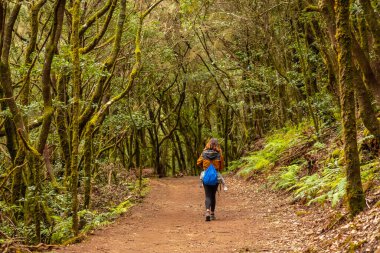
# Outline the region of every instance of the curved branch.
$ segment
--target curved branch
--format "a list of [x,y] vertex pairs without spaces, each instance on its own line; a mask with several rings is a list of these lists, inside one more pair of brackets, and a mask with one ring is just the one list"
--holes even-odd
[[[80,29],[79,32],[79,36],[82,37],[89,27],[91,27],[95,22],[97,20],[103,16],[110,8],[113,1],[114,0],[108,0],[107,2],[102,9],[98,10],[95,14],[90,17]],[[117,3],[117,0],[116,1]]]
[[57,50],[58,43],[61,36],[66,0],[57,0],[57,3],[55,7],[53,28],[50,40],[46,47],[45,61],[42,72],[42,95],[44,103],[44,111],[43,115],[44,119],[42,125],[37,146],[38,153],[43,153],[44,148],[47,140],[54,111],[52,104],[51,87],[51,69],[54,56]]
[[4,35],[2,38],[3,46],[1,54],[1,59],[4,64],[8,64],[9,58],[9,54],[11,45],[12,35],[14,28],[15,23],[19,14],[21,8],[21,4],[22,0],[18,0],[12,11],[9,19],[6,25],[5,24]]
[[41,157],[42,156],[40,152],[39,153],[37,149],[36,149],[27,141],[23,135],[22,131],[20,130],[22,129],[17,129],[17,131],[19,135],[20,139],[21,137],[22,142],[27,150],[31,152],[31,153],[37,157]]
[[116,7],[117,0],[113,0],[112,3],[111,7],[105,21],[101,30],[88,45],[83,48],[79,49],[82,54],[86,54],[95,48],[99,42],[103,37],[106,32],[113,15],[114,11]]

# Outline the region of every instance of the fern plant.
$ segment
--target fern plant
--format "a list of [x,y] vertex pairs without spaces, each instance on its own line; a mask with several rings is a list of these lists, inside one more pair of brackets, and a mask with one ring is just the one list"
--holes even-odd
[[279,189],[289,191],[293,190],[299,180],[299,176],[298,175],[301,169],[302,169],[302,165],[294,164],[283,168],[282,167],[282,171],[278,174],[269,178],[269,181],[274,184],[273,188],[275,189]]
[[304,176],[296,186],[297,189],[294,193],[294,199],[304,199],[308,201],[307,204],[309,205],[313,203],[323,203],[326,201],[330,201],[334,207],[340,201],[345,193],[345,189],[346,183],[345,176],[342,168],[336,165],[336,163],[331,163],[323,169],[320,175],[316,173],[310,176]]
[[265,171],[273,167],[273,165],[280,157],[283,152],[288,149],[292,147],[296,144],[302,142],[304,138],[302,134],[303,130],[309,127],[310,123],[306,122],[303,124],[299,124],[301,126],[282,129],[275,132],[266,139],[266,144],[262,150],[256,151],[247,156],[242,158],[236,162],[232,163],[232,164],[228,170],[239,169],[237,174],[240,176],[245,177],[249,176],[252,172],[261,171]]

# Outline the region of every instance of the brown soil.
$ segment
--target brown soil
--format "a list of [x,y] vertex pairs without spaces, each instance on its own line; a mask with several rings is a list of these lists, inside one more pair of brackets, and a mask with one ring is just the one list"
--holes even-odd
[[303,222],[301,216],[294,206],[287,204],[283,198],[264,189],[260,189],[258,184],[247,183],[231,178],[226,179],[229,187],[227,192],[217,193],[217,206],[216,214],[217,220],[205,223],[204,216],[204,191],[199,185],[199,179],[195,177],[184,177],[176,179],[171,178],[151,180],[151,191],[142,203],[132,208],[130,212],[108,227],[96,231],[81,243],[62,248],[53,252],[84,253],[100,252],[115,253],[122,253],[155,252],[160,253],[183,252],[216,252],[220,253],[231,252],[299,252],[305,245],[308,236],[312,231],[308,222]]

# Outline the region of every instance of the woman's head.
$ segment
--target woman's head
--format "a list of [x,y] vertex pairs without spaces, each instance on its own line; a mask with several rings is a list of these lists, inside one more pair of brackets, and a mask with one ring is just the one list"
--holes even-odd
[[217,139],[215,138],[211,138],[207,143],[204,149],[205,150],[213,150],[221,153],[221,149]]

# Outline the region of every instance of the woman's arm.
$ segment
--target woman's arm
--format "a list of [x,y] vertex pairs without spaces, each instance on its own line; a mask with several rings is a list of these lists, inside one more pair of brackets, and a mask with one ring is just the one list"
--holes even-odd
[[220,160],[221,158],[220,163],[220,170],[218,171],[223,171],[224,169],[224,158],[222,154],[221,156]]
[[197,162],[197,166],[203,168],[203,165],[202,167],[203,163],[203,159],[202,155],[198,158]]

